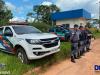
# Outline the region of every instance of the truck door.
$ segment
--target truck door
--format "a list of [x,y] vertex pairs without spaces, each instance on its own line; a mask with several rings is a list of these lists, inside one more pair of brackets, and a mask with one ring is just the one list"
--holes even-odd
[[3,44],[3,27],[0,27],[0,49],[2,50],[6,49],[5,48]]
[[10,41],[10,40],[13,36],[13,33],[10,27],[6,27],[4,31],[3,38],[3,46],[4,46],[6,51],[12,53],[13,51],[13,45]]

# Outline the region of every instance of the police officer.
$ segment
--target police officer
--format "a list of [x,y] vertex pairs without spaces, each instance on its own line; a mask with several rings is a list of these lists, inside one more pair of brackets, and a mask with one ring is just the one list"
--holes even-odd
[[85,42],[84,42],[86,39],[84,28],[85,27],[81,26],[78,28],[80,29],[79,42],[79,52],[80,56],[84,54],[85,52]]
[[79,32],[78,25],[74,25],[74,29],[71,33],[70,37],[71,45],[71,61],[75,63],[75,58],[77,58],[78,54],[78,48],[79,36]]
[[92,35],[92,34],[88,27],[89,26],[85,26],[85,28],[86,40],[85,45],[86,43],[86,51],[92,50],[90,48],[91,41]]

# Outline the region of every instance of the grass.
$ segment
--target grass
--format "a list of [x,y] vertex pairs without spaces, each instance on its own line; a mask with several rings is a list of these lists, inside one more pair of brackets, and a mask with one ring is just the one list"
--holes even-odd
[[[61,45],[61,51],[57,53],[46,57],[38,60],[34,60],[30,63],[32,64],[26,65],[27,64],[22,64],[16,56],[10,54],[4,53],[0,51],[0,64],[3,63],[6,65],[4,68],[0,68],[0,71],[10,71],[11,74],[9,75],[21,75],[29,70],[30,70],[36,67],[41,66],[42,69],[43,67],[44,71],[46,67],[51,65],[55,63],[56,62],[66,59],[68,57],[69,57],[70,52],[69,54],[70,50],[70,43],[64,42],[62,42]],[[34,75],[34,73],[32,74]]]
[[96,38],[100,38],[100,31],[99,33],[95,33],[94,35]]
[[6,65],[5,67],[0,69],[1,73],[3,71],[10,71],[11,74],[9,75],[21,75],[27,71],[29,69],[35,65],[29,65],[23,64],[20,62],[19,61],[17,58],[18,57],[13,56],[15,55],[8,54],[1,52],[0,53],[0,64],[3,63]]
[[98,30],[94,28],[92,29],[90,29],[93,34],[96,38],[100,38],[100,29]]

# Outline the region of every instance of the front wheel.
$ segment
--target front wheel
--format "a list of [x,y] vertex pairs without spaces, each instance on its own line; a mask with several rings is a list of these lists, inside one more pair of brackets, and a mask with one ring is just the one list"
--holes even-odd
[[30,61],[28,60],[25,50],[22,48],[18,48],[17,50],[17,54],[16,52],[18,58],[20,59],[22,63],[29,64]]

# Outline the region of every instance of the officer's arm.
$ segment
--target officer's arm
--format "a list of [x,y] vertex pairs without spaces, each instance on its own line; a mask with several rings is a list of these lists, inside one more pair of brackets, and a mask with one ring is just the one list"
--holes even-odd
[[70,41],[72,41],[75,34],[72,32],[70,35]]

